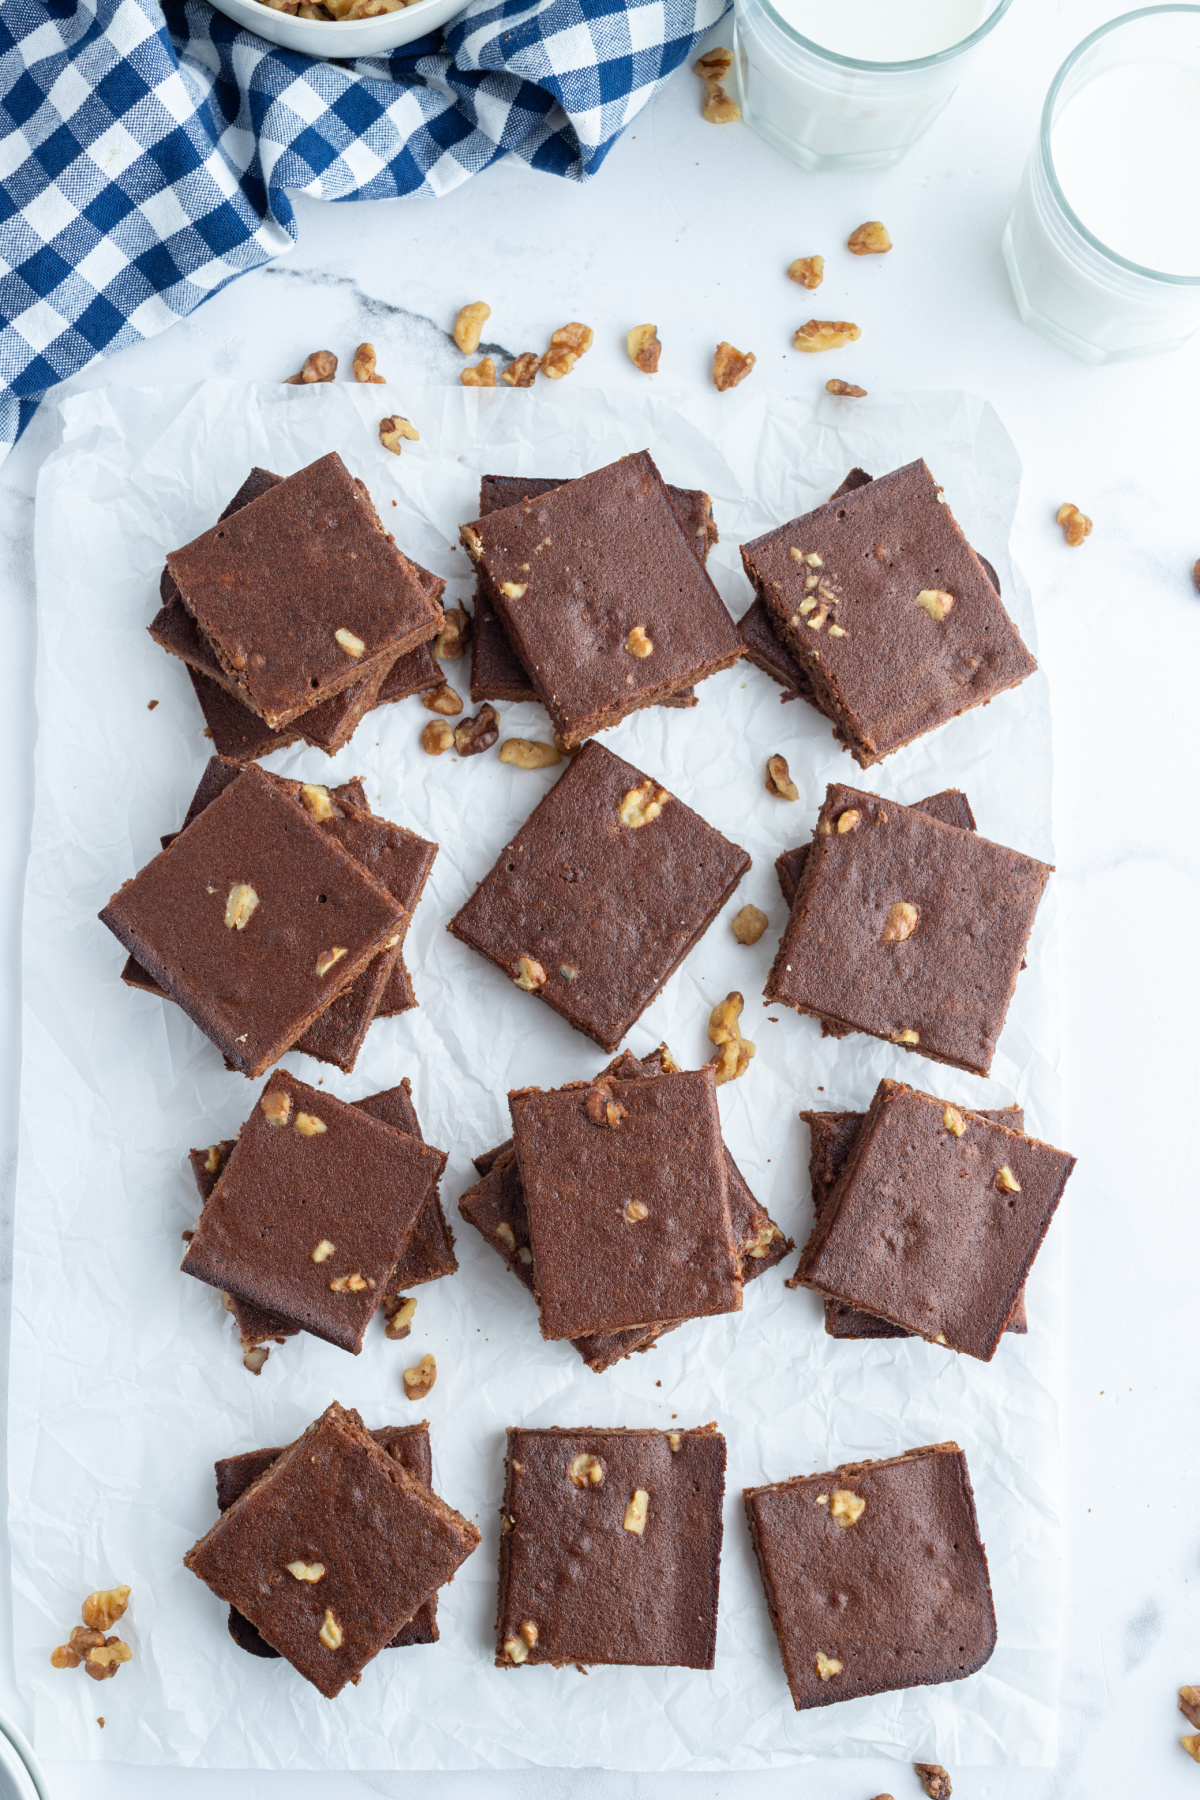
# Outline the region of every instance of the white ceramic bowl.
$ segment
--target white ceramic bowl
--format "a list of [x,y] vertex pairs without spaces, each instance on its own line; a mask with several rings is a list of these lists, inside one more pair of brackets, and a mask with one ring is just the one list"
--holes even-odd
[[329,21],[302,19],[261,4],[259,0],[211,0],[214,5],[236,23],[282,47],[322,59],[350,59],[383,55],[448,23],[463,10],[467,0],[418,0],[401,10],[355,21]]

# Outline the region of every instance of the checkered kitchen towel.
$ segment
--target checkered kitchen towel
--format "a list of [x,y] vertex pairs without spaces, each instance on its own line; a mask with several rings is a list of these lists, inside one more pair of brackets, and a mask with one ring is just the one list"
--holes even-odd
[[296,233],[289,188],[329,200],[446,193],[505,154],[517,154],[539,169],[582,181],[597,171],[614,140],[724,12],[729,0],[474,0],[451,29],[420,39],[391,57],[332,64],[275,48],[197,0],[0,0],[0,458],[11,447],[46,391],[97,358],[157,333],[233,279],[286,251]]

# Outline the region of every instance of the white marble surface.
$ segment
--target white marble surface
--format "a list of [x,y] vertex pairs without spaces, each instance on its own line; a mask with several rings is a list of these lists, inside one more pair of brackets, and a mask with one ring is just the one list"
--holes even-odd
[[[540,345],[568,317],[590,321],[598,342],[571,382],[639,383],[622,347],[629,324],[657,321],[672,382],[704,382],[713,343],[723,336],[759,355],[752,380],[781,393],[808,393],[833,372],[874,389],[968,387],[995,403],[1025,460],[1024,491],[1013,550],[1035,592],[1043,663],[1054,687],[1060,897],[1064,924],[1066,1142],[1081,1160],[1059,1228],[1067,1250],[1066,1549],[1061,1763],[1056,1771],[963,1771],[955,1781],[960,1800],[1165,1800],[1194,1791],[1200,1775],[1179,1749],[1175,1687],[1200,1677],[1195,1621],[1198,1570],[1194,1214],[1200,1167],[1196,1114],[1200,773],[1190,752],[1200,648],[1200,603],[1189,574],[1200,551],[1196,417],[1200,342],[1169,360],[1092,371],[1021,327],[1003,275],[998,242],[1047,84],[1066,50],[1117,8],[1112,0],[1019,0],[945,116],[899,170],[865,177],[804,176],[741,129],[703,125],[694,81],[683,74],[651,106],[586,189],[502,165],[441,202],[329,207],[299,203],[300,245],[283,263],[238,283],[170,333],[87,374],[77,386],[291,373],[310,349],[331,346],[345,359],[363,336],[376,343],[389,405],[403,406],[404,378],[453,381],[460,363],[446,332],[464,299],[487,298],[495,341],[511,352]],[[402,1794],[412,1800],[855,1800],[921,1793],[903,1766],[839,1762],[755,1776],[638,1777],[537,1771],[490,1775],[242,1776],[50,1764],[55,1800],[319,1800]],[[0,871],[0,1169],[7,1244],[20,1050],[16,968],[28,815],[34,598],[30,565],[33,483],[53,425],[42,415],[0,473],[1,599],[5,656],[0,661],[0,733],[10,821]],[[789,350],[790,331],[812,312],[858,320],[863,341],[842,356],[805,360]],[[897,245],[889,258],[856,262],[836,247],[866,217],[883,217]],[[790,258],[820,250],[829,262],[818,306],[781,277]],[[1052,516],[1063,498],[1080,503],[1097,527],[1085,547],[1067,551]],[[7,1630],[0,1645],[0,1704],[21,1718]]]

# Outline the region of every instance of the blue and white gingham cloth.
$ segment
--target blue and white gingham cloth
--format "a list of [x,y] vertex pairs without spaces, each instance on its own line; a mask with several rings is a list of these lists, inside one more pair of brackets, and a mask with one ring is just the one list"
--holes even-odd
[[444,194],[510,152],[545,171],[582,181],[596,172],[619,134],[722,14],[729,0],[474,0],[447,33],[432,33],[389,57],[334,64],[278,49],[196,0],[0,0],[0,459],[16,440],[46,391],[94,360],[157,333],[232,280],[282,254],[296,234],[290,189],[328,200]]

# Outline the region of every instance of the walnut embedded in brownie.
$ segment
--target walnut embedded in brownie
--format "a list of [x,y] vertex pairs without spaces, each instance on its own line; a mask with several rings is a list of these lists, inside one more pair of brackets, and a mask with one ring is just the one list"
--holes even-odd
[[354,479],[334,452],[272,487],[188,545],[168,555],[167,566],[181,598],[242,700],[276,729],[364,678],[378,661],[386,664],[435,634],[442,620],[442,606],[424,589],[413,568],[386,533],[364,487]]
[[553,1340],[741,1310],[742,1276],[729,1213],[728,1180],[712,1066],[650,1080],[602,1080],[548,1092],[531,1088],[509,1094],[514,1140],[524,1190],[543,1337]]
[[742,547],[744,567],[784,646],[810,675],[817,703],[862,768],[869,766],[906,744],[1026,679],[1038,666],[1022,642],[986,571],[959,528],[924,462],[917,461],[843,495]]
[[406,914],[380,882],[255,765],[250,765],[157,857],[114,895],[99,917],[147,972],[243,1074],[262,1074],[395,936]]
[[725,1440],[714,1425],[668,1432],[631,1429],[509,1429],[501,1534],[496,1666],[594,1664],[712,1668],[715,1656],[726,1452]]
[[[472,700],[536,701],[539,696],[503,630],[488,594],[486,577],[481,572],[476,587],[470,691]],[[689,533],[702,564],[718,538],[709,496],[701,491],[680,489],[667,484],[667,492],[683,527]],[[567,484],[563,480],[484,475],[480,481],[480,517],[540,496]],[[689,707],[697,703],[692,689],[682,689],[667,697],[661,704]]]
[[1026,1135],[900,1083],[884,1080],[802,1253],[796,1277],[804,1285],[946,1347],[988,1361],[994,1355],[1073,1168],[1074,1157]]
[[445,1165],[445,1153],[277,1070],[249,1117],[204,1209],[181,1265],[184,1272],[357,1355],[363,1335]]
[[699,560],[648,451],[640,452],[549,492],[463,526],[459,535],[487,580],[489,597],[518,656],[566,744],[577,743],[634,711],[729,666],[744,652],[724,604]]
[[[801,1111],[800,1117],[810,1126],[810,1183],[815,1214],[819,1221],[834,1186],[851,1153],[867,1114],[852,1111],[838,1112]],[[825,1332],[832,1337],[845,1340],[896,1338],[913,1336],[908,1330],[826,1296],[824,1304]],[[1024,1110],[1016,1105],[1005,1108],[979,1111],[980,1117],[1018,1132],[1024,1131]],[[1023,1289],[1004,1328],[1008,1333],[1027,1334],[1028,1320]],[[784,1283],[793,1288],[804,1285],[796,1274]]]
[[[432,1485],[432,1464],[428,1423],[423,1421],[407,1426],[392,1426],[369,1430],[369,1436],[398,1463],[427,1488]],[[218,1509],[224,1513],[282,1453],[282,1446],[263,1450],[245,1452],[217,1460],[215,1464]],[[387,1646],[395,1648],[434,1643],[440,1638],[436,1620],[437,1594],[423,1603]],[[230,1634],[241,1649],[263,1658],[279,1659],[280,1653],[268,1645],[248,1619],[231,1606],[229,1620]]]
[[987,1564],[965,1457],[955,1443],[913,1449],[897,1457],[842,1465],[828,1472],[745,1489],[743,1501],[793,1704],[800,1710],[867,1695],[961,1679],[985,1665],[996,1646],[996,1625]]
[[220,1597],[250,1620],[264,1640],[328,1697],[334,1698],[453,1574],[479,1542],[479,1532],[377,1444],[357,1420],[334,1402],[295,1444],[275,1458],[184,1557],[184,1563]]
[[651,778],[593,741],[585,746],[538,805],[448,929],[612,1053],[712,921],[751,864],[747,855]]
[[[973,831],[977,828],[975,818],[965,794],[956,789],[947,789],[914,804],[914,810],[924,812],[956,828]],[[780,854],[775,864],[779,885],[787,906],[791,908],[812,840]]]
[[767,999],[825,1019],[838,1031],[861,1030],[926,1057],[987,1075],[1051,866],[891,800],[836,783],[830,784],[765,991]]

